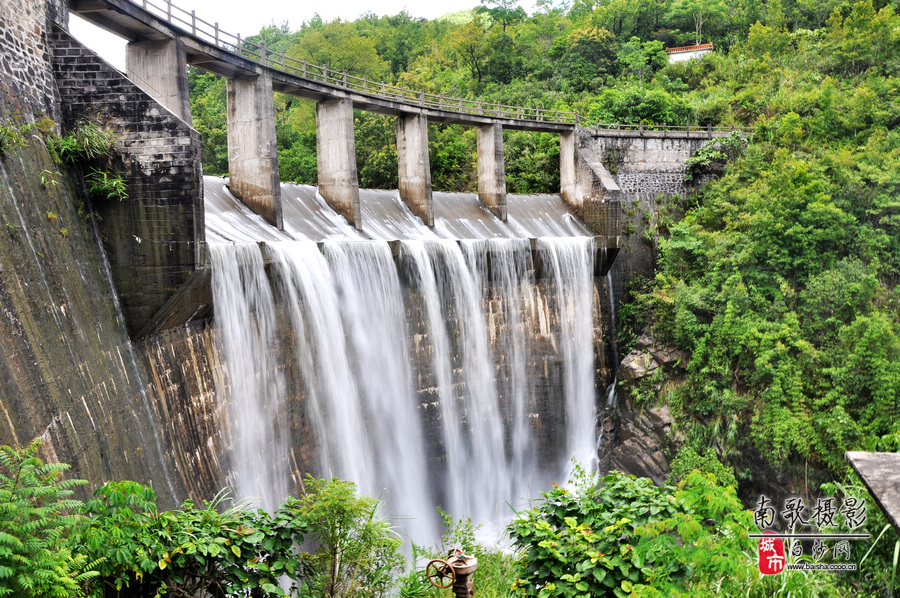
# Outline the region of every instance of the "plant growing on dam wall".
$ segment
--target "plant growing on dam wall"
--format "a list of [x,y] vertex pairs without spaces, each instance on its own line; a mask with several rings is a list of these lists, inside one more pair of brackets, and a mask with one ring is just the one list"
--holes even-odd
[[123,200],[128,198],[125,179],[118,171],[114,162],[115,154],[114,150],[117,137],[116,132],[91,121],[82,121],[70,132],[60,137],[53,132],[46,135],[47,147],[55,161],[78,167],[84,172],[84,180],[89,195],[95,199],[110,199]]
[[11,152],[25,144],[26,134],[35,126],[31,124],[18,124],[12,120],[5,120],[0,126],[0,158],[3,158]]

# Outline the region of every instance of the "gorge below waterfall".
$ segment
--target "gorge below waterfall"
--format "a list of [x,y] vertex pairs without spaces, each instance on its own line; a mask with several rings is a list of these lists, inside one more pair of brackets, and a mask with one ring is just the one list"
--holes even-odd
[[380,497],[400,530],[419,544],[433,544],[439,537],[437,506],[456,517],[471,517],[494,540],[512,512],[555,482],[564,483],[573,459],[591,468],[596,462],[596,355],[605,351],[598,333],[602,293],[596,287],[594,239],[557,196],[526,196],[509,199],[509,223],[499,221],[467,194],[435,194],[436,227],[427,228],[402,205],[395,192],[361,191],[365,233],[352,229],[320,200],[312,187],[283,185],[285,231],[278,231],[247,210],[228,193],[226,180],[206,177],[207,237],[212,269],[215,339],[223,366],[215,381],[230,429],[229,478],[239,498],[251,498],[270,510],[302,487],[301,471],[353,480],[363,493]]

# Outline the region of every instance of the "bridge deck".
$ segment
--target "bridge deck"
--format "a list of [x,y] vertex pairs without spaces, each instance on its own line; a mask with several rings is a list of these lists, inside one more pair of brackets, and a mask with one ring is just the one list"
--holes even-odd
[[139,5],[129,0],[69,0],[70,11],[102,28],[130,41],[160,41],[177,38],[184,41],[188,64],[228,78],[253,77],[263,74],[272,76],[274,91],[317,101],[342,98],[350,99],[356,109],[396,116],[422,113],[429,121],[473,126],[499,124],[508,129],[553,133],[570,131],[577,126],[592,129],[597,136],[628,137],[709,138],[729,135],[734,128],[669,127],[649,129],[636,125],[602,125],[585,120],[576,113],[489,104],[476,100],[444,97],[368,80],[307,63],[267,50],[264,45],[252,43],[220,30],[217,24],[211,24],[188,12],[172,5],[171,0],[157,0],[161,5],[145,0]]

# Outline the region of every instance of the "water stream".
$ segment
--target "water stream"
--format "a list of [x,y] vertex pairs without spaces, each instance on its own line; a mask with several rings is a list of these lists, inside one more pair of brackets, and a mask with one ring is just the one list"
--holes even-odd
[[[268,229],[251,216],[236,218],[217,189],[207,212],[217,329],[227,368],[219,392],[227,397],[233,445],[232,468],[239,496],[256,496],[267,509],[279,504],[297,480],[292,475],[293,449],[308,439],[296,437],[300,417],[315,435],[314,474],[353,480],[363,493],[381,497],[403,531],[419,544],[433,544],[439,537],[438,505],[455,516],[468,516],[494,534],[513,516],[510,506],[520,506],[555,481],[563,482],[572,457],[591,467],[596,460],[593,324],[593,242],[556,199],[530,199],[533,218],[518,215],[509,225],[464,208],[465,225],[440,219],[434,230],[426,228],[386,192],[374,192],[369,218],[379,218],[379,206],[395,215],[362,234],[346,228],[312,195],[285,210],[285,214],[304,212],[311,222],[286,224],[284,232]],[[544,230],[565,236],[539,238],[537,254],[525,236],[537,228],[544,212],[556,210],[554,222]],[[453,238],[461,231],[501,231],[505,234]],[[393,235],[404,240],[391,246],[384,237]],[[266,240],[265,249],[250,241]]]

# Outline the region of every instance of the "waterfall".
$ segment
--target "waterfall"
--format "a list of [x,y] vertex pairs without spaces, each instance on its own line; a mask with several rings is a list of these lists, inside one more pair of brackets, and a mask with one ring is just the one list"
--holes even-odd
[[254,244],[211,244],[209,248],[213,272],[213,290],[218,338],[228,366],[227,381],[221,380],[223,372],[217,372],[220,378],[217,384],[226,398],[233,447],[231,459],[235,490],[239,498],[254,498],[258,506],[273,511],[286,497],[289,478],[287,464],[288,431],[285,422],[283,377],[279,375],[274,355],[275,321],[274,301],[258,247]]
[[289,490],[298,491],[300,472],[308,470],[320,477],[335,476],[355,482],[363,493],[381,498],[394,522],[418,544],[432,544],[440,538],[436,507],[485,527],[484,539],[494,542],[513,511],[555,482],[564,483],[572,457],[591,469],[596,465],[594,330],[594,247],[591,237],[539,238],[536,247],[523,238],[443,239],[426,229],[415,239],[392,243],[335,235],[320,243],[308,239],[272,240],[265,245],[220,242],[238,235],[224,229],[211,244],[216,325],[227,370],[221,377],[220,395],[226,395],[232,436],[234,480],[239,496],[261,496],[267,509],[282,502]]
[[[597,458],[596,452],[593,359],[593,275],[594,264],[591,239],[582,237],[569,238],[545,238],[539,240],[544,259],[549,262],[553,274],[561,321],[560,350],[564,365],[564,388],[567,448],[565,454],[568,459],[575,459],[589,469],[595,469]],[[584,397],[591,397],[590,402]]]

